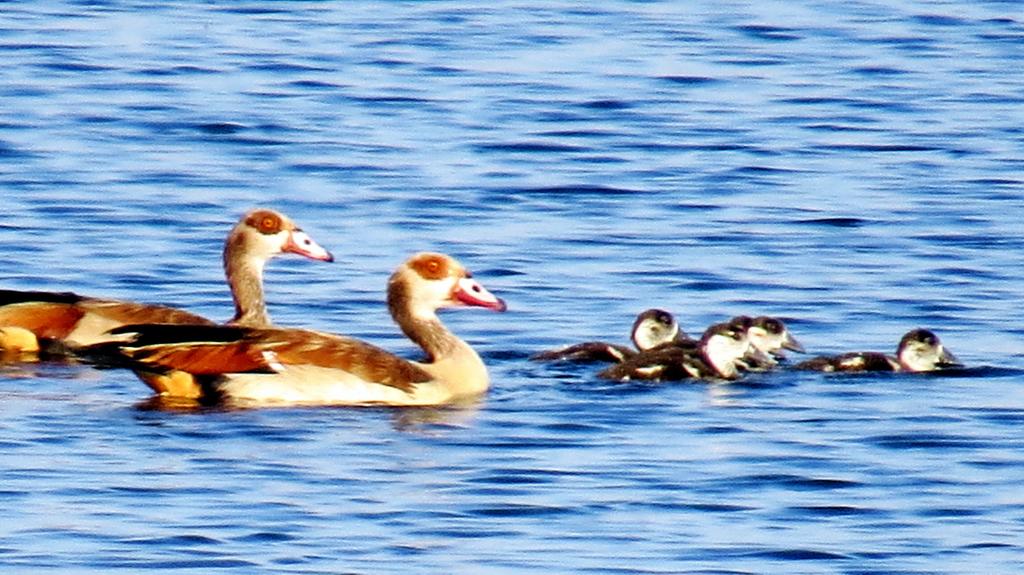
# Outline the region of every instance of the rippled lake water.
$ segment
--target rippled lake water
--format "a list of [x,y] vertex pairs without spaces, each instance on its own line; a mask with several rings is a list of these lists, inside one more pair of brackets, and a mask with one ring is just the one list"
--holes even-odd
[[[0,569],[6,572],[461,573],[1016,573],[1024,562],[1024,331],[1019,320],[1024,262],[1024,19],[1015,1],[795,2],[358,2],[137,3],[114,1],[0,4],[0,231],[2,288],[61,290],[177,305],[222,320],[232,313],[219,265],[222,236],[242,211],[260,204],[282,209],[339,258],[333,266],[283,257],[267,270],[271,312],[278,323],[352,334],[414,357],[385,312],[382,289],[390,271],[410,253],[427,249],[451,252],[510,305],[504,315],[475,310],[446,312],[445,321],[479,349],[492,370],[493,389],[475,405],[418,410],[324,408],[181,412],[148,407],[147,390],[131,373],[60,364],[8,364],[0,367]],[[689,333],[738,313],[778,315],[812,353],[893,349],[903,331],[919,326],[932,328],[971,369],[948,376],[761,374],[730,384],[620,385],[597,380],[594,367],[527,362],[532,351],[587,339],[625,340],[634,315],[652,305],[672,310]]]

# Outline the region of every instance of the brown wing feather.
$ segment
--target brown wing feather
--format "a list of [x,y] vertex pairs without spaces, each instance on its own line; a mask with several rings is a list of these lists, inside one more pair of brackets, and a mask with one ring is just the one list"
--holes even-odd
[[239,337],[233,341],[219,342],[197,342],[179,341],[165,344],[155,343],[141,347],[125,347],[123,351],[131,358],[145,364],[169,370],[179,370],[198,375],[209,375],[261,371],[275,371],[287,365],[308,365],[348,372],[364,380],[411,391],[416,383],[430,381],[432,376],[414,364],[380,348],[358,340],[314,331],[291,329],[238,329]]
[[87,299],[78,304],[85,312],[97,314],[123,324],[159,323],[164,324],[213,325],[214,322],[196,314],[172,307],[114,300]]
[[[8,291],[4,293],[19,295],[19,302],[8,296],[13,303],[0,306],[0,326],[17,326],[33,332],[37,337],[63,341],[74,331],[81,320],[88,314],[95,314],[117,323],[166,323],[200,325],[213,325],[211,321],[192,313],[170,307],[112,300],[86,298],[72,294],[65,294],[42,292],[12,292]],[[31,297],[38,297],[38,301],[31,301]]]
[[271,367],[258,349],[244,342],[229,344],[179,344],[157,345],[139,348],[125,348],[125,352],[133,359],[141,363],[166,369],[185,371],[194,375],[210,375],[258,371],[268,371]]
[[65,339],[85,313],[82,309],[72,304],[44,302],[27,302],[7,305],[0,307],[0,326],[18,326],[33,332],[37,337],[57,339]]
[[272,352],[277,361],[283,365],[301,364],[341,370],[352,374],[364,380],[394,387],[407,392],[413,390],[415,384],[432,380],[432,376],[416,365],[383,349],[356,339],[309,331],[289,330],[284,333],[297,335],[271,342],[260,340],[261,347]]

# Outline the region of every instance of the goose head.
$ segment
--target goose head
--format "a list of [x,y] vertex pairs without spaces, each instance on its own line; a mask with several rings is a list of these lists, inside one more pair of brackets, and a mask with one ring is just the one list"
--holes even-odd
[[388,292],[389,307],[393,314],[407,313],[415,317],[431,317],[438,309],[453,307],[481,307],[501,312],[505,311],[506,305],[504,301],[490,293],[485,287],[472,278],[472,274],[455,259],[444,254],[425,252],[412,256],[393,273],[389,281]]
[[666,311],[652,308],[641,312],[637,317],[632,328],[631,339],[638,350],[644,351],[675,340],[680,334],[678,324],[672,314]]
[[945,349],[940,339],[930,330],[920,328],[909,331],[901,338],[897,350],[898,361],[905,370],[918,372],[948,368],[963,367],[952,353]]
[[783,348],[801,353],[805,351],[802,345],[792,336],[783,322],[775,317],[760,316],[752,319],[748,334],[752,345],[765,354],[780,356]]
[[702,353],[705,359],[716,371],[722,378],[736,378],[739,374],[738,367],[747,354],[753,352],[758,354],[759,359],[766,359],[759,351],[752,347],[747,333],[749,326],[746,321],[739,321],[735,320],[714,324],[706,329],[699,344]]
[[231,231],[225,244],[224,255],[226,266],[234,259],[245,259],[261,268],[263,263],[276,255],[284,253],[292,253],[316,260],[330,262],[334,260],[333,255],[304,232],[289,218],[283,214],[274,210],[264,208],[253,210],[244,215]]

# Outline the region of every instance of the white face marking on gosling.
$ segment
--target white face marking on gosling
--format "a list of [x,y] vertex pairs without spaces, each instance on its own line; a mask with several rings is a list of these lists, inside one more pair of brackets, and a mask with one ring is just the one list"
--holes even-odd
[[720,375],[724,377],[733,377],[738,373],[735,365],[745,354],[750,344],[745,334],[731,333],[732,334],[716,333],[708,338],[705,344],[705,353],[708,360]]
[[789,348],[800,352],[800,346],[792,337],[783,323],[777,319],[762,316],[754,319],[754,323],[747,332],[752,344],[764,353],[779,356],[783,348]]
[[753,326],[748,331],[748,336],[751,344],[759,350],[765,353],[771,353],[781,349],[781,341],[774,341],[781,338],[775,337],[766,330],[758,326]]
[[670,342],[675,339],[678,333],[678,324],[674,322],[667,325],[659,321],[655,318],[646,318],[640,322],[635,331],[634,335],[635,343],[640,351],[650,349],[664,343]]
[[905,346],[900,355],[901,362],[909,369],[913,371],[929,371],[935,369],[937,365],[941,362],[944,354],[944,350],[942,344],[931,345],[926,342],[916,341],[912,341]]

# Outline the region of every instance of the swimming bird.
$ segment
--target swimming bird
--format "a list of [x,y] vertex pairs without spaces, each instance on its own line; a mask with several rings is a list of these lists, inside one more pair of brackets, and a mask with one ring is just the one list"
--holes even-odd
[[667,381],[691,379],[735,379],[739,377],[742,359],[751,351],[747,325],[739,321],[730,321],[712,325],[706,329],[699,341],[664,345],[637,354],[598,373],[598,377],[623,381],[640,380]]
[[881,352],[852,352],[834,356],[821,356],[794,365],[793,369],[829,372],[905,371],[912,372],[921,372],[962,367],[955,356],[945,348],[938,336],[926,329],[917,328],[908,332],[900,339],[895,357]]
[[688,336],[681,331],[673,315],[667,311],[652,308],[639,313],[631,329],[631,339],[636,349],[620,345],[598,341],[584,342],[534,354],[530,359],[540,361],[558,360],[580,362],[608,362],[617,363],[636,355],[637,351],[645,351],[669,342],[689,340]]
[[[11,352],[64,354],[69,349],[93,344],[111,339],[108,331],[122,325],[141,323],[166,323],[196,325],[212,325],[212,321],[196,314],[172,307],[85,296],[69,292],[0,290],[0,349]],[[268,209],[256,209],[245,214],[228,234],[223,251],[223,265],[235,306],[235,314],[229,323],[247,326],[271,326],[264,298],[263,272],[266,262],[277,254],[294,253],[316,260],[331,262],[334,257],[280,212]]]
[[785,358],[783,350],[791,350],[801,353],[805,352],[804,348],[790,333],[782,320],[767,316],[760,316],[752,318],[745,316],[736,316],[731,321],[746,325],[750,344],[753,349],[743,361],[745,368],[752,371],[764,371],[775,367],[781,359]]
[[166,397],[181,397],[255,407],[270,405],[382,405],[403,406],[434,405],[483,393],[490,386],[486,366],[470,345],[450,332],[435,314],[440,308],[474,306],[503,312],[507,305],[474,280],[467,270],[451,256],[435,253],[417,253],[397,268],[388,281],[387,302],[391,316],[408,338],[420,346],[426,356],[424,362],[410,361],[378,347],[353,338],[313,330],[224,326],[139,325],[122,327],[114,331],[129,337],[123,344],[105,344],[105,351],[119,354],[155,392]]

